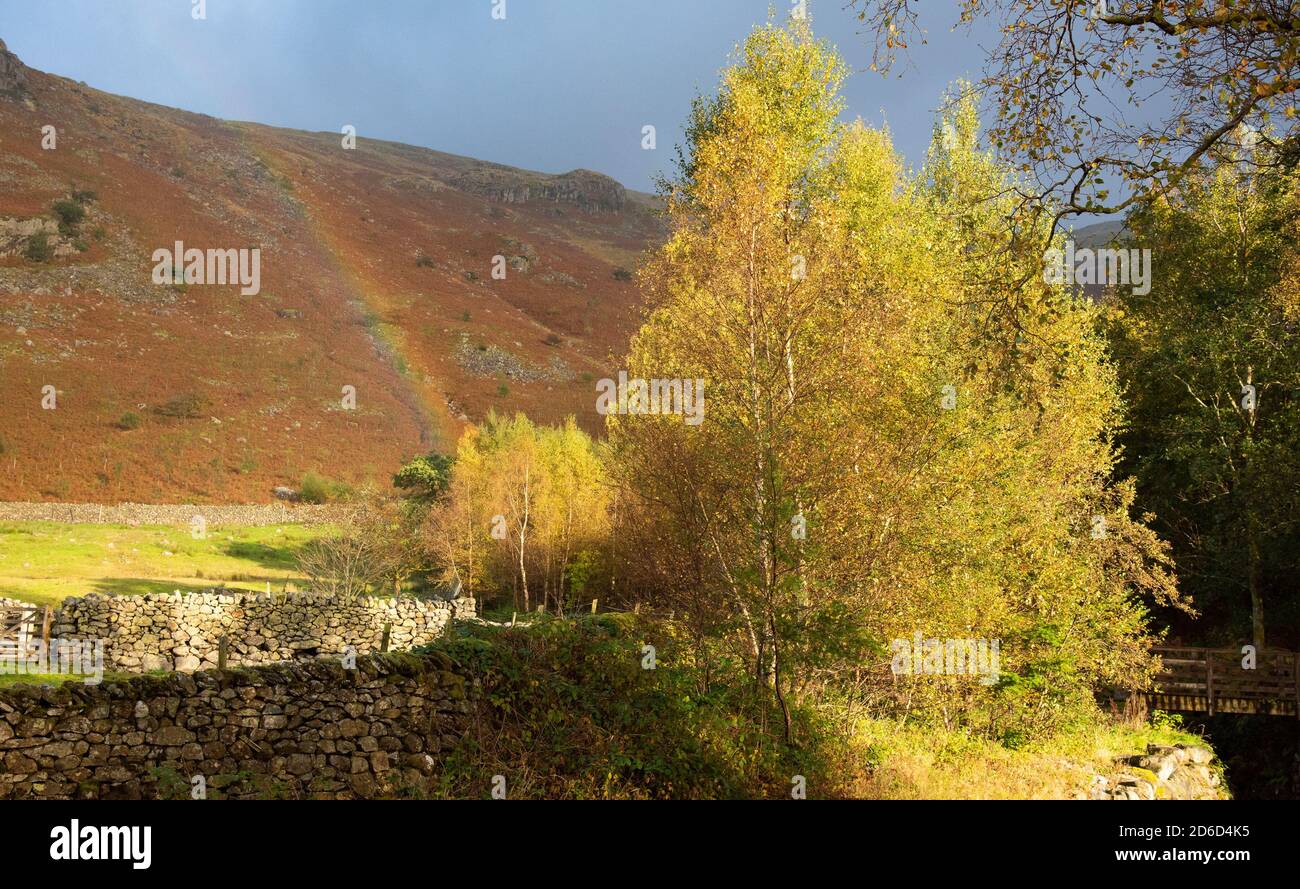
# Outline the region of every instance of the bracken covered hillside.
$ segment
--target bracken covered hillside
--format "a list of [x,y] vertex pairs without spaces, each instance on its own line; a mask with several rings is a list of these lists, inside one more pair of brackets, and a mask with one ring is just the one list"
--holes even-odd
[[[400,461],[418,452],[451,447],[461,428],[494,408],[552,422],[574,413],[587,428],[597,428],[593,379],[608,374],[640,317],[630,271],[665,232],[652,200],[596,173],[540,174],[359,136],[355,150],[343,149],[341,134],[300,132],[225,121],[110,95],[24,66],[0,46],[0,500],[264,501],[276,485],[293,484],[309,469],[349,483],[384,482]],[[261,293],[243,297],[237,285],[156,285],[152,253],[179,240],[189,249],[261,248]],[[342,407],[343,386],[356,388],[356,410]],[[507,279],[492,279],[494,256],[505,259]]]

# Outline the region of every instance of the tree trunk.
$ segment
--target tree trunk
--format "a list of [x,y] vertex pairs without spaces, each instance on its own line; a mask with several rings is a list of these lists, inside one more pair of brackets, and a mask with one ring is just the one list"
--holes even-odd
[[1248,583],[1251,607],[1252,639],[1257,651],[1262,652],[1265,647],[1265,628],[1261,586],[1260,581],[1260,565],[1261,557],[1257,537],[1252,532],[1249,541],[1250,562],[1249,566]]

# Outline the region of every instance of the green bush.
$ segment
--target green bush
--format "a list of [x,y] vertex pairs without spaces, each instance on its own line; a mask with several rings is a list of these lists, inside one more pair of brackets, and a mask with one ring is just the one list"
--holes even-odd
[[[838,784],[807,714],[795,712],[803,748],[784,746],[776,734],[779,718],[765,712],[754,696],[752,677],[729,673],[724,662],[712,663],[707,671],[693,665],[688,652],[677,650],[671,629],[630,613],[565,619],[539,615],[516,627],[462,625],[459,636],[416,651],[442,653],[459,665],[459,673],[481,679],[481,694],[473,701],[475,729],[437,760],[439,794],[446,797],[486,797],[491,789],[487,776],[505,774],[509,798],[789,798],[792,775],[804,775],[814,795],[833,795]],[[647,669],[642,640],[652,640],[657,648],[655,669]],[[528,764],[526,781],[519,772],[522,763]]]
[[84,219],[86,214],[83,205],[73,200],[61,200],[56,202],[51,206],[58,219],[60,233],[70,236],[75,233],[77,227]]
[[47,262],[53,258],[53,250],[46,233],[42,232],[33,235],[28,238],[24,252],[24,257],[33,262]]
[[299,499],[306,503],[321,504],[345,498],[352,491],[347,485],[312,471],[308,471],[303,475],[299,487]]
[[128,411],[122,415],[116,423],[117,428],[127,431],[139,428],[142,424],[142,419],[138,414]]
[[176,396],[155,408],[155,412],[162,416],[174,418],[193,419],[201,417],[208,410],[209,400],[200,395],[191,393]]
[[425,456],[419,456],[402,466],[393,478],[393,486],[410,492],[414,497],[437,498],[448,489],[453,458],[439,453],[432,453]]

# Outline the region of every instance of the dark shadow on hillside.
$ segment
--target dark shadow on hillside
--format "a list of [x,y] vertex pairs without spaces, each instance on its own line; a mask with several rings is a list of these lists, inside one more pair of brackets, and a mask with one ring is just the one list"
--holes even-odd
[[270,546],[258,543],[231,541],[221,545],[220,550],[224,555],[254,563],[264,568],[288,571],[296,570],[296,557],[302,548],[302,544],[282,546]]
[[105,578],[92,581],[93,592],[100,595],[127,595],[170,594],[179,589],[182,593],[207,591],[215,587],[218,582],[202,583],[184,583],[175,581],[138,578]]

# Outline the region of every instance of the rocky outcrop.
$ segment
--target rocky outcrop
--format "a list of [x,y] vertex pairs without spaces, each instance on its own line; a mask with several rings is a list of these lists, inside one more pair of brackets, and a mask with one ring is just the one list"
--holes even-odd
[[0,799],[35,798],[363,798],[422,795],[438,791],[432,776],[439,756],[458,743],[477,694],[477,684],[443,654],[360,657],[352,670],[336,659],[263,668],[141,678],[92,686],[67,683],[60,687],[18,686],[0,691]]
[[9,52],[3,40],[0,40],[0,99],[23,100],[30,98],[29,86],[25,66],[13,53]]
[[467,336],[463,333],[453,356],[459,366],[475,376],[488,377],[502,376],[523,382],[532,382],[544,380],[566,382],[574,376],[567,364],[557,356],[551,356],[547,366],[539,366],[494,345],[471,346]]
[[25,256],[34,237],[43,234],[50,257],[61,258],[74,255],[79,252],[76,245],[78,238],[74,236],[66,236],[61,233],[56,222],[50,219],[36,217],[24,219],[18,218],[0,217],[0,257],[17,256]]
[[452,179],[450,184],[460,190],[503,203],[549,202],[571,204],[588,211],[616,212],[627,206],[628,198],[625,188],[612,178],[592,171],[579,169],[560,175],[548,176],[512,169],[483,166],[463,172]]
[[1227,795],[1223,788],[1221,776],[1214,765],[1214,753],[1207,748],[1188,745],[1163,746],[1151,744],[1145,754],[1121,757],[1115,760],[1116,769],[1111,775],[1095,775],[1091,787],[1079,798],[1117,800],[1157,800],[1162,799],[1195,800],[1224,799]]

